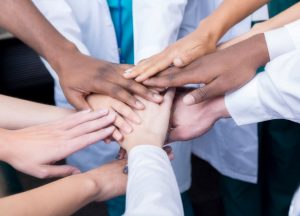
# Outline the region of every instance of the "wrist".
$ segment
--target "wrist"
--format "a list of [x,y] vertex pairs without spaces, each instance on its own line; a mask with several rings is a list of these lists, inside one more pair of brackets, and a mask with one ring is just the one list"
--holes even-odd
[[99,194],[101,194],[101,189],[99,181],[100,178],[101,180],[101,176],[100,175],[95,177],[92,172],[92,171],[85,173],[74,176],[75,178],[79,178],[80,182],[81,182],[80,184],[82,187],[83,192],[86,194],[86,203],[94,202],[95,200],[96,202],[99,197]]
[[125,145],[124,146],[124,147],[128,153],[135,148],[142,145],[146,145],[153,146],[157,147],[162,148],[162,147],[164,143],[163,139],[158,138],[156,138],[160,136],[159,135],[155,136],[150,136],[146,135],[142,137],[144,138],[139,140],[144,140],[139,142],[135,141],[140,139],[137,139],[132,142]]
[[204,32],[211,43],[215,44],[216,47],[219,40],[220,40],[225,33],[226,31],[223,24],[219,21],[215,21],[213,16],[208,16],[208,17],[202,20],[199,25],[196,31],[200,33],[198,34],[203,34]]
[[54,70],[59,74],[62,73],[64,66],[69,63],[68,62],[72,63],[72,59],[80,53],[76,46],[72,43],[68,41],[61,43],[63,45],[58,46],[56,51],[54,52],[48,52],[45,57],[46,59]]

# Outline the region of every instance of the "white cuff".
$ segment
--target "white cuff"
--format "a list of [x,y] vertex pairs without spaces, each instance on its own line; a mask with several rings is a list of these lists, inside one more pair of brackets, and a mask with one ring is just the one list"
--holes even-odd
[[266,112],[261,103],[259,95],[259,81],[260,77],[264,76],[264,73],[260,73],[252,80],[247,84],[241,88],[234,92],[225,95],[225,104],[228,111],[233,119],[238,126],[242,125],[254,123],[259,122],[263,119],[268,119],[269,117],[268,113]]
[[271,61],[277,57],[284,54],[292,51],[296,49],[296,48],[293,41],[291,36],[287,28],[284,27],[282,28],[277,29],[264,33],[268,49],[270,58]]
[[147,155],[151,155],[155,154],[156,155],[160,155],[167,158],[167,160],[169,160],[167,155],[165,151],[161,148],[149,144],[145,144],[143,145],[139,145],[135,147],[129,152],[128,157],[128,164],[129,168],[131,163],[132,164],[137,158],[143,157],[147,157]]
[[289,33],[291,37],[295,47],[297,48],[295,49],[300,49],[300,19],[292,23],[285,26],[285,27]]

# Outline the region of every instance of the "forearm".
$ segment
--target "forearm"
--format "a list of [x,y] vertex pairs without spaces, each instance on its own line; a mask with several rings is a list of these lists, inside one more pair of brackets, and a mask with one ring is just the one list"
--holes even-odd
[[217,43],[222,36],[232,27],[248,16],[262,6],[268,2],[268,0],[250,0],[246,1],[234,0],[224,0],[222,4],[209,16],[202,21],[199,26],[197,30],[203,34],[203,29],[207,29],[207,34]]
[[77,52],[75,46],[63,37],[44,17],[37,9],[34,5],[31,0],[4,0],[1,2],[0,13],[0,26],[6,29],[12,33],[34,49],[42,56],[48,60],[52,66],[57,65],[59,60],[68,53]]
[[18,129],[38,124],[46,123],[52,121],[58,120],[70,114],[75,112],[74,110],[55,107],[55,106],[46,105],[33,102],[27,101],[6,96],[0,94],[0,128],[13,129]]
[[293,6],[274,17],[269,20],[259,24],[255,25],[252,31],[256,34],[261,33],[263,33],[267,31],[281,27],[294,21],[298,19],[300,19],[300,12],[299,14],[300,7],[300,3],[298,3]]
[[0,199],[0,204],[1,214],[9,216],[15,215],[32,216],[41,216],[39,215],[50,216],[55,215],[57,216],[70,215],[85,205],[92,201],[96,195],[97,191],[97,185],[91,179],[87,178],[85,174],[80,175],[72,176],[55,182],[33,190],[12,196]]

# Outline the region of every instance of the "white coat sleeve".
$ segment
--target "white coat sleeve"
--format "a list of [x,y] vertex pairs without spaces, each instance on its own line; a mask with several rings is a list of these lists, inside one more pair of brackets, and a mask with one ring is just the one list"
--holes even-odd
[[276,29],[265,33],[265,37],[271,61],[272,60],[279,56],[284,54],[295,50],[296,49],[300,49],[300,20],[291,23],[281,28]]
[[272,61],[266,66],[265,71],[259,74],[251,81],[246,85],[240,89],[225,96],[225,104],[231,116],[238,125],[243,125],[275,119],[285,119],[300,123],[300,84],[300,49],[281,56]]
[[[66,1],[62,0],[33,0],[33,2],[40,11],[55,28],[66,38],[70,41],[83,53],[87,55],[90,54],[86,46],[82,42],[81,32],[80,28],[77,23],[70,7]],[[49,64],[45,60],[44,62],[48,70],[49,70],[52,75],[56,76],[56,74]]]
[[128,181],[126,197],[126,207],[125,216],[139,216],[141,215],[146,216],[158,215],[171,216],[183,216],[183,208],[179,190],[169,159],[164,151],[160,148],[149,145],[142,145],[131,150],[128,157]]
[[134,34],[134,38],[135,64],[142,60],[149,57],[162,51],[172,43],[174,43],[177,39],[180,27],[183,19],[185,8],[187,4],[187,0],[133,0],[133,16]]

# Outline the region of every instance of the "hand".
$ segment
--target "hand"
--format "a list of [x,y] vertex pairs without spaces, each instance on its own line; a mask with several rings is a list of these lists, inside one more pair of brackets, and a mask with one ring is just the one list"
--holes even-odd
[[148,100],[159,103],[163,98],[159,95],[154,93],[146,88],[142,85],[132,80],[128,80],[122,77],[122,72],[132,66],[126,65],[120,65],[107,62],[91,58],[76,51],[76,54],[67,55],[61,65],[54,69],[59,73],[60,83],[67,99],[72,105],[78,109],[87,109],[89,106],[85,98],[92,93],[96,93],[113,97],[123,102],[136,109],[143,109],[144,105],[133,96],[132,93],[138,95]]
[[85,111],[70,115],[62,120],[47,124],[27,128],[19,130],[0,130],[1,136],[0,146],[2,150],[1,159],[11,165],[18,170],[27,174],[40,178],[45,178],[63,176],[74,174],[80,172],[77,168],[67,165],[57,166],[52,164],[92,144],[109,136],[114,132],[115,128],[114,126],[110,126],[115,120],[115,115],[107,111],[109,110],[100,110],[95,112]]
[[208,100],[201,103],[190,106],[186,106],[183,102],[183,98],[187,91],[183,91],[176,98],[174,105],[174,111],[171,118],[171,122],[172,128],[170,134],[169,141],[177,141],[190,140],[200,136],[206,133],[210,129],[211,129],[216,121],[221,118],[229,117],[224,101],[224,97],[217,98]]
[[205,29],[200,27],[194,32],[182,39],[176,42],[162,52],[141,62],[135,67],[125,71],[124,76],[129,79],[136,78],[136,81],[141,82],[158,73],[164,70],[173,64],[177,67],[181,67],[185,66],[189,64],[196,59],[200,57],[209,53],[213,52],[216,48],[217,39],[211,35],[207,33]]
[[127,182],[127,176],[123,171],[127,163],[127,160],[119,160],[105,165],[98,168],[90,171],[82,175],[86,178],[93,181],[96,187],[97,188],[93,190],[93,193],[95,193],[93,202],[94,201],[99,201],[97,202],[108,200],[115,197],[125,194],[126,190]]
[[[123,134],[128,134],[132,132],[133,128],[132,128],[130,123],[129,122],[137,124],[140,124],[142,120],[141,119],[138,114],[137,114],[128,106],[124,103],[113,98],[109,96],[101,95],[97,94],[93,94],[87,98],[87,100],[90,106],[95,110],[101,109],[105,108],[111,110],[109,111],[115,113],[116,117],[114,124],[118,129],[120,129]],[[113,132],[113,137],[116,141],[120,142],[122,140],[123,136],[119,131],[120,130],[115,130],[114,134]]]
[[255,76],[257,68],[266,64],[269,60],[269,55],[264,36],[265,35],[261,34],[228,48],[203,57],[183,68],[178,68],[172,67],[166,70],[162,73],[148,80],[144,81],[144,84],[153,87],[177,87],[192,83],[201,84],[199,83],[205,84],[205,86],[193,91],[183,99],[185,104],[190,105],[198,103],[211,98],[224,95],[226,92],[237,89],[245,84]]
[[121,146],[128,152],[136,146],[145,144],[154,145],[160,147],[164,146],[167,131],[169,123],[170,114],[173,100],[175,92],[174,90],[169,90],[164,97],[164,101],[160,105],[145,100],[141,98],[141,100],[145,103],[146,109],[141,111],[136,111],[144,121],[139,125],[133,125],[133,129],[134,129],[132,133],[124,136],[124,140],[121,142]]

